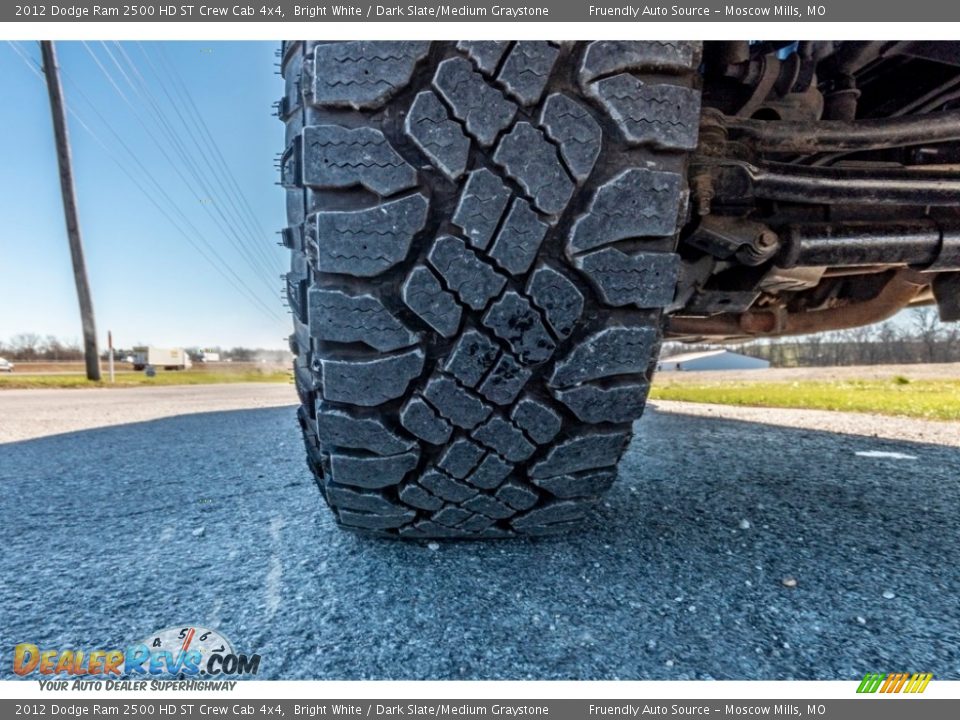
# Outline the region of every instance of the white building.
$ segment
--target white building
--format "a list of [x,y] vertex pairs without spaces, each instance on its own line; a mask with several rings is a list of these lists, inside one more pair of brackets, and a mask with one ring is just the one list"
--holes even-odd
[[723,349],[713,350],[680,354],[661,359],[658,364],[658,371],[701,371],[724,370],[749,370],[769,368],[771,362]]

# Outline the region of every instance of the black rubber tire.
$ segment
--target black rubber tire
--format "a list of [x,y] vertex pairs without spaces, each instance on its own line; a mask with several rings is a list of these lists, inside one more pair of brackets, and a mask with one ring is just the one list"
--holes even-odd
[[412,538],[538,535],[562,532],[577,524],[609,486],[643,408],[659,351],[662,309],[673,301],[679,269],[676,240],[687,213],[686,161],[697,142],[699,44],[690,42],[335,42],[285,42],[281,52],[286,91],[278,110],[288,129],[281,168],[289,225],[281,234],[293,257],[286,288],[296,330],[291,337],[308,463],[339,523],[353,529]]

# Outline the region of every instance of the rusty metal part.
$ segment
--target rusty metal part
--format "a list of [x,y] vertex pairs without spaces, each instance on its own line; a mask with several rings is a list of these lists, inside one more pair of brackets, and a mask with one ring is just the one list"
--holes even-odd
[[757,151],[768,152],[810,154],[822,152],[870,150],[960,140],[960,111],[951,111],[903,117],[849,121],[828,120],[810,121],[769,121],[727,116],[722,119],[731,134],[753,146]]
[[772,91],[780,78],[782,62],[773,54],[764,56],[758,60],[759,64],[759,76],[751,96],[738,112],[738,117],[749,118],[760,109],[764,102]]
[[686,238],[685,243],[720,259],[729,259],[734,257],[744,265],[753,266],[760,265],[774,256],[780,248],[780,242],[778,236],[770,227],[762,223],[745,218],[714,215],[708,215],[701,220],[690,236]]
[[789,313],[783,309],[754,311],[737,314],[724,314],[702,318],[675,316],[669,318],[667,332],[668,336],[723,337],[800,335],[820,332],[853,328],[880,322],[887,319],[908,305],[930,281],[918,273],[908,270],[903,270],[896,273],[876,296],[869,300],[823,310]]
[[714,196],[712,175],[706,168],[694,174],[691,184],[692,193],[695,201],[695,205],[697,214],[704,217],[709,216],[711,209],[711,203]]
[[846,277],[864,275],[872,275],[879,274],[890,269],[888,265],[865,265],[861,266],[853,266],[830,268],[823,269],[822,278]]
[[[764,292],[774,294],[785,292],[795,292],[812,289],[818,286],[825,275],[826,267],[804,267],[782,268],[775,265],[769,268],[756,287]],[[882,268],[876,272],[883,272],[887,268]]]
[[954,207],[960,195],[960,173],[950,170],[921,170],[911,167],[883,168],[851,168],[804,166],[780,163],[766,163],[761,166],[735,160],[721,160],[702,157],[695,158],[696,171],[705,166],[714,167],[714,202],[748,203],[760,198],[796,203],[833,205],[840,204],[941,206]]

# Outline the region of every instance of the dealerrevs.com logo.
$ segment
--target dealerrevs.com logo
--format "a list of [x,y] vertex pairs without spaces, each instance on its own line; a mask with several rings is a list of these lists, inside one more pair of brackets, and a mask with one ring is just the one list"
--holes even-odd
[[75,679],[84,676],[105,678],[126,677],[134,679],[138,677],[219,678],[226,676],[254,675],[258,674],[261,656],[257,654],[248,655],[235,652],[231,643],[217,631],[194,625],[167,628],[152,634],[146,638],[123,649],[43,649],[32,643],[21,643],[14,647],[13,670],[17,675],[66,676]]

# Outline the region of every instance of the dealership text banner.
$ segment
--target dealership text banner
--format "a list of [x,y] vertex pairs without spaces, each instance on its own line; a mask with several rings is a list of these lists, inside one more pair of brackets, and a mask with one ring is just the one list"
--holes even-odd
[[405,21],[484,22],[550,21],[563,22],[745,22],[948,22],[960,20],[960,4],[918,0],[908,3],[889,0],[826,0],[812,4],[794,4],[751,2],[692,2],[660,5],[632,4],[626,2],[592,3],[581,0],[509,0],[478,2],[444,2],[425,0],[411,3],[343,2],[292,2],[288,0],[245,4],[220,0],[195,4],[142,1],[135,3],[106,0],[96,2],[79,1],[5,4],[0,7],[0,21],[7,22],[315,22],[401,22]]

